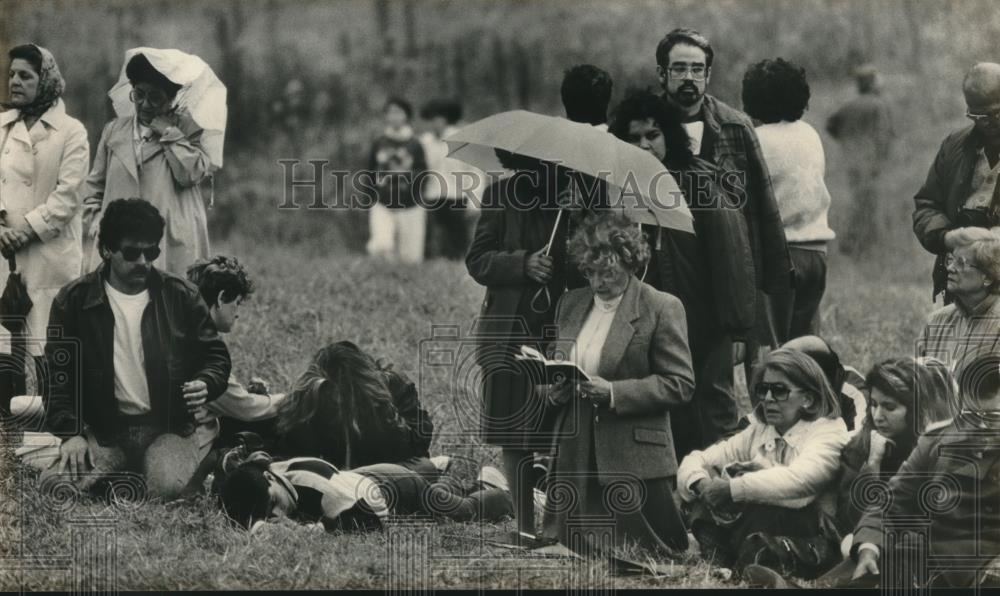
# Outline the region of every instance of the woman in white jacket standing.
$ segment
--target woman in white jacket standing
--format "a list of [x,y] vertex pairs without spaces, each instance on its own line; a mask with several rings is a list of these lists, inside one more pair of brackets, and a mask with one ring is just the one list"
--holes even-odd
[[[67,115],[61,97],[65,84],[53,56],[47,49],[31,44],[13,47],[9,53],[9,100],[0,116],[0,248],[5,258],[0,260],[0,285],[7,280],[11,260],[21,274],[33,305],[26,318],[24,331],[26,352],[35,358],[37,372],[42,357],[51,301],[61,287],[79,276],[82,256],[79,187],[88,170],[89,148],[86,129],[79,121]],[[0,411],[8,411],[11,398],[25,392],[25,354],[13,349],[8,329],[0,327]]]
[[753,414],[754,422],[741,432],[702,451],[695,451],[685,457],[678,470],[678,490],[686,505],[691,529],[704,555],[727,568],[735,565],[748,536],[758,532],[768,536],[812,539],[822,535],[820,496],[833,495],[830,490],[838,472],[841,452],[848,440],[846,425],[840,416],[839,401],[817,363],[803,352],[780,348],[768,354],[754,374],[752,385],[758,404]]

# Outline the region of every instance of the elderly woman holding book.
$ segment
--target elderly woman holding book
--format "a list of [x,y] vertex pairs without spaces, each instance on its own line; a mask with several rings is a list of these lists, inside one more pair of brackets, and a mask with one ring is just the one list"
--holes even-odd
[[551,385],[544,394],[550,405],[560,409],[557,421],[556,458],[548,482],[544,536],[577,550],[592,551],[634,543],[650,551],[666,554],[687,549],[687,534],[670,492],[670,479],[677,471],[669,419],[670,409],[690,401],[694,386],[684,310],[680,300],[640,281],[635,275],[649,259],[649,248],[636,225],[623,215],[590,215],[572,236],[567,251],[589,282],[589,286],[566,292],[555,309],[560,339],[549,348],[551,358],[561,352],[581,370],[575,378]]

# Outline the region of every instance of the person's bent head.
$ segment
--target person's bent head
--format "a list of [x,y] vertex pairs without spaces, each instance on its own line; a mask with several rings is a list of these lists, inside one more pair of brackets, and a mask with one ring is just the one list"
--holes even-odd
[[126,65],[126,76],[132,87],[130,98],[135,105],[137,117],[140,123],[148,126],[153,119],[168,112],[177,94],[182,87],[172,81],[152,65],[146,56],[140,53],[132,57]]
[[597,125],[606,123],[608,107],[611,98],[613,82],[609,74],[605,71],[593,65],[585,64],[575,66],[565,72],[561,87],[561,98],[568,119],[575,122]]
[[995,148],[1000,145],[1000,64],[992,63],[979,63],[972,67],[965,76],[963,83],[963,93],[965,98],[967,110],[967,117],[974,122],[975,129],[989,145]]
[[652,93],[644,90],[631,92],[614,110],[609,130],[614,136],[649,152],[662,162],[674,164],[683,164],[690,160],[693,156],[688,135],[682,124],[682,117],[680,111]]
[[630,279],[648,263],[650,256],[650,249],[638,226],[626,215],[615,213],[590,214],[573,235],[568,244],[568,253],[571,260],[587,279],[595,295],[602,300],[612,300],[625,292]]
[[[365,436],[396,423],[395,411],[387,383],[375,360],[350,341],[341,341],[324,346],[314,356],[307,369],[296,381],[279,408],[277,425],[279,434],[294,441],[321,443],[326,447],[318,452],[329,450],[335,451],[346,446],[348,441],[355,445]],[[346,462],[330,462],[341,467]]]
[[752,414],[759,422],[773,426],[781,435],[800,421],[812,421],[822,418],[835,419],[841,417],[839,401],[823,371],[814,359],[800,351],[782,347],[767,354],[752,376],[751,387],[757,403]]
[[947,281],[947,290],[966,305],[971,300],[990,294],[1000,293],[1000,239],[1000,228],[989,229],[974,227],[966,227],[949,231],[944,237],[945,245],[949,252],[946,257]]
[[835,393],[841,393],[847,376],[846,371],[841,362],[838,355],[826,341],[819,336],[807,335],[790,340],[782,345],[781,347],[800,351],[814,359],[819,365]]
[[205,302],[209,307],[214,322],[218,330],[223,333],[230,332],[238,317],[238,309],[254,290],[254,285],[242,264],[234,257],[218,255],[210,259],[198,261],[187,269],[187,279],[196,285]]
[[98,247],[103,260],[107,263],[109,280],[113,287],[128,293],[136,293],[145,288],[147,277],[153,263],[160,255],[159,244],[163,236],[165,221],[155,206],[140,198],[113,200],[107,207],[101,219],[98,238]]
[[744,111],[755,120],[768,124],[780,122],[794,122],[800,119],[808,107],[810,90],[804,69],[781,58],[771,60],[764,60],[750,66],[743,79],[742,96]]
[[985,354],[978,357],[963,368],[958,379],[960,401],[962,418],[971,417],[973,422],[979,425],[985,424],[987,428],[994,430],[1000,430],[1000,355],[994,354]]
[[714,56],[714,52],[708,40],[696,30],[685,28],[678,28],[668,33],[659,43],[656,50],[657,69],[660,82],[669,100],[679,106],[692,109],[703,100],[710,77]]
[[221,485],[219,496],[220,502],[225,513],[233,522],[246,529],[252,528],[254,523],[276,517],[286,517],[297,509],[298,496],[297,492],[287,479],[270,470],[271,457],[262,452],[256,452],[238,466],[236,470],[228,473]]
[[9,78],[8,82],[9,102],[6,106],[20,110],[22,116],[39,116],[56,102],[63,93],[65,84],[54,58],[48,50],[33,44],[24,44],[11,48],[8,53],[9,61]]
[[951,377],[944,365],[936,361],[919,362],[911,357],[886,360],[876,364],[866,376],[866,385],[870,388],[866,425],[876,430],[884,436],[902,444],[912,445],[927,425],[947,418],[954,398]]

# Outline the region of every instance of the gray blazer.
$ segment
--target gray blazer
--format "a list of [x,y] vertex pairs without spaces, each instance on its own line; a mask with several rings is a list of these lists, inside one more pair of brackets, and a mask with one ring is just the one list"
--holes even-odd
[[[587,465],[590,446],[582,443],[593,436],[599,480],[603,485],[626,473],[645,479],[675,475],[677,467],[669,419],[669,409],[690,401],[694,388],[694,377],[688,344],[685,311],[679,299],[667,293],[661,292],[633,277],[617,310],[601,353],[598,376],[612,383],[615,409],[582,405],[592,423],[593,432],[568,433],[558,441],[559,468],[563,470],[573,467],[582,471]],[[590,288],[581,288],[564,293],[557,307],[556,318],[559,329],[560,346],[576,339],[592,307],[594,294]],[[556,427],[561,429],[575,408],[564,407]]]

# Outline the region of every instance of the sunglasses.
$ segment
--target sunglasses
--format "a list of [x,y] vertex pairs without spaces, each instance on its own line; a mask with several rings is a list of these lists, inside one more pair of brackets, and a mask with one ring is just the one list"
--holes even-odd
[[119,250],[125,260],[130,262],[138,260],[141,255],[145,256],[146,262],[152,262],[161,254],[161,250],[157,245],[145,248],[131,247],[121,247]]
[[759,399],[764,400],[767,396],[769,392],[775,402],[782,402],[787,400],[793,390],[787,386],[781,383],[776,383],[758,382],[754,389],[755,394]]

